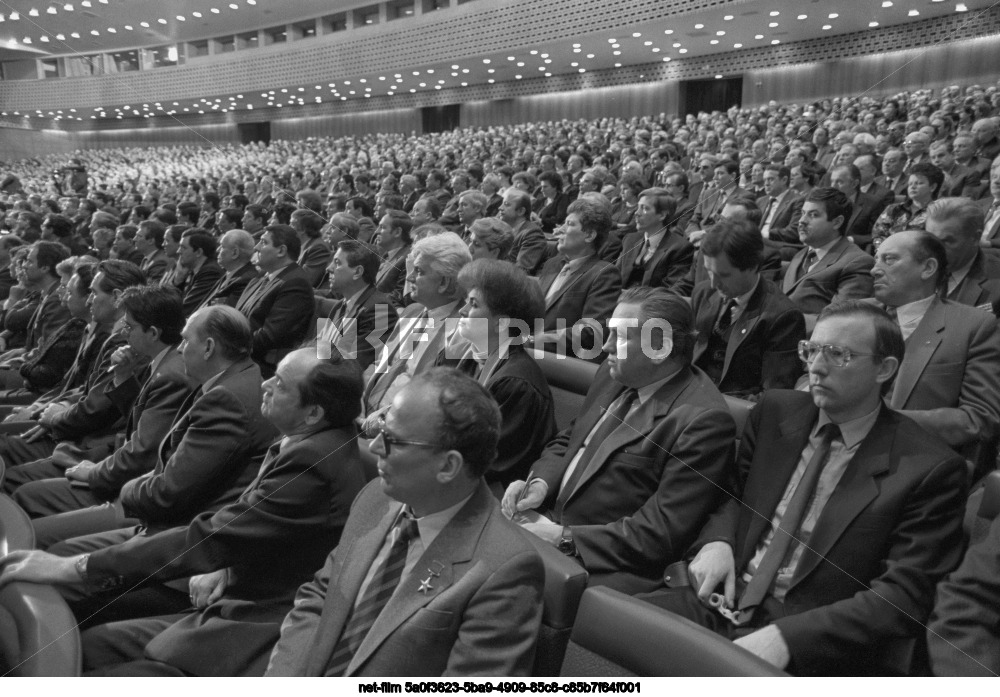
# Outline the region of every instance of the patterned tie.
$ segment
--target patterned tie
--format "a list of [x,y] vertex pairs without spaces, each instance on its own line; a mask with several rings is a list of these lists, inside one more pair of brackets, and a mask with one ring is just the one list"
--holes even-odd
[[745,591],[739,600],[738,607],[742,611],[750,611],[740,613],[740,624],[747,622],[752,615],[752,608],[760,605],[792,550],[798,532],[813,496],[821,473],[828,460],[832,441],[840,435],[840,429],[836,424],[828,423],[822,428],[821,439],[808,463],[765,552]]
[[403,571],[410,541],[419,537],[418,527],[415,519],[404,513],[393,529],[396,536],[380,568],[376,569],[372,576],[372,580],[360,602],[356,605],[327,665],[325,676],[342,676],[354,655],[396,589]]

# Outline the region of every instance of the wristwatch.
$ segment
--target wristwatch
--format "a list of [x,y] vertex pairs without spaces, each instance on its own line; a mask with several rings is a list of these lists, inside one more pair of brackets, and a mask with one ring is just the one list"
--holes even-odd
[[557,546],[558,551],[568,556],[575,557],[577,556],[577,548],[573,538],[572,531],[569,526],[564,526],[562,532],[561,538]]

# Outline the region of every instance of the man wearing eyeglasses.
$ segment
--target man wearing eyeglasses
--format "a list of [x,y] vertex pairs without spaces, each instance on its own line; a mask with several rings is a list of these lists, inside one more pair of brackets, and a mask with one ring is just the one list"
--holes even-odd
[[495,457],[501,417],[496,403],[478,383],[452,369],[434,368],[417,376],[395,396],[384,418],[379,420],[370,450],[378,457],[378,477],[356,499],[340,542],[313,580],[299,588],[294,608],[286,617],[266,674],[271,676],[526,675],[530,672],[540,621],[544,572],[537,552],[503,515],[481,476]]
[[894,642],[919,638],[932,606],[935,583],[956,566],[962,555],[962,517],[967,489],[965,464],[959,456],[913,421],[887,407],[882,400],[904,355],[904,344],[898,325],[883,311],[870,303],[849,300],[823,310],[810,341],[799,342],[799,355],[808,367],[809,393],[779,390],[767,392],[752,413],[741,440],[732,494],[714,513],[691,549],[696,553],[686,573],[667,570],[667,589],[645,596],[646,600],[698,622],[780,668],[799,674],[853,675],[908,671],[909,665],[891,657]]
[[996,451],[995,441],[1000,423],[1000,331],[991,310],[972,307],[944,299],[949,280],[946,248],[931,232],[905,231],[891,236],[879,247],[871,273],[874,279],[874,297],[895,315],[905,341],[907,351],[889,398],[890,407],[902,411],[929,432],[935,434],[982,469],[992,469]]

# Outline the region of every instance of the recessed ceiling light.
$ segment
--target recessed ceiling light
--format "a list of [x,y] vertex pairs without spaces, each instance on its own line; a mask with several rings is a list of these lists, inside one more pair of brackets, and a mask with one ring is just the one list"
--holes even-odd
[[773,39],[771,42],[772,45],[776,45],[780,43],[780,40],[776,39]]
[[577,43],[575,43],[571,45],[573,46],[571,47],[576,48],[580,48],[581,46],[581,44]]
[[717,37],[718,36],[723,36],[727,33],[724,31],[720,30],[716,32]]
[[663,57],[662,60],[664,62],[669,62],[672,60],[671,57]]
[[[519,62],[515,65],[517,65],[517,67],[524,67],[525,65],[525,63],[523,62]],[[588,57],[593,57],[592,55]]]
[[916,9],[912,9],[908,11],[908,16],[912,17],[915,16],[919,16],[920,12]]
[[150,26],[148,22],[142,21],[144,22],[140,22],[140,26],[144,28],[149,28],[149,26]]
[[495,73],[495,69],[490,68],[487,72],[490,74],[491,74]]
[[64,4],[63,9],[67,11],[73,11],[74,7],[71,3],[68,3]]
[[522,79],[522,75],[518,74],[516,76],[515,74],[515,79],[519,80]]
[[57,9],[55,5],[50,5],[47,10],[47,13],[53,15],[57,14]]
[[91,30],[91,35],[95,36],[99,36],[99,31],[97,30]]
[[239,9],[237,5],[235,3],[231,3],[231,4],[229,5],[230,9],[236,10]]
[[699,29],[699,30],[704,28],[704,24],[700,23],[694,25],[695,29]]
[[489,63],[490,65],[491,60],[487,58],[488,59],[483,59],[483,63],[488,65]]
[[874,28],[879,26],[879,22],[877,21],[872,21],[868,23],[869,28]]
[[658,53],[662,50],[658,47],[655,47],[651,49],[653,53]]
[[672,35],[674,32],[674,30],[670,29],[668,29],[664,31],[665,36],[666,35]]
[[809,17],[808,16],[804,14],[801,14],[797,16],[797,19],[801,21],[801,20],[805,20]]
[[968,9],[965,3],[959,3],[957,4],[956,5],[956,12],[966,12],[969,10]]
[[211,8],[211,10],[210,11],[215,14],[220,14],[220,10],[216,8]]
[[754,36],[755,40],[761,40],[765,37],[763,36],[764,35],[758,34]]
[[64,41],[65,40],[65,36],[61,33],[56,35],[56,39],[60,41]]
[[586,69],[584,68],[579,68],[578,72],[581,73],[585,73],[586,71]]
[[823,25],[822,28],[824,30],[828,30],[832,29],[832,25]]
[[683,48],[679,49],[679,51],[680,54],[685,54],[687,53],[687,49]]
[[643,35],[639,32],[633,32],[632,37],[635,38],[639,38]]
[[44,35],[43,34],[40,38],[40,40],[44,43],[48,43],[49,41],[48,36]]
[[40,13],[37,9],[33,8],[28,11],[29,16],[34,17],[38,17]]
[[587,54],[587,58],[589,59],[593,59],[595,57],[594,54]]
[[734,19],[734,16],[732,15],[726,15],[723,17],[724,21],[730,21]]
[[892,0],[884,0],[881,5],[882,8],[890,8],[894,5],[893,4]]
[[545,59],[549,58],[549,54],[545,53],[540,54],[541,59]]
[[570,63],[571,67],[578,67],[579,65],[579,63],[575,62]]
[[538,51],[536,50],[532,50],[528,53],[530,53],[530,55],[537,55],[538,53]]
[[651,46],[653,42],[646,40],[648,41],[644,41],[644,46]]
[[768,24],[769,28],[775,28],[779,26],[779,23],[775,22],[771,22]]
[[107,29],[108,32],[112,34],[116,34],[117,33],[115,28],[113,27],[111,27]]
[[202,13],[195,11],[196,12],[192,12],[192,15],[197,18],[202,18]]
[[75,39],[79,39],[80,38],[80,34],[76,32],[72,32],[70,36]]
[[157,20],[159,24],[165,25],[167,24],[167,20],[162,18],[160,18]]
[[743,44],[741,43],[735,43],[734,45],[734,49],[738,49],[743,47]]
[[681,43],[677,42],[671,45],[674,48],[679,48],[683,45]]
[[829,20],[830,19],[835,19],[839,17],[839,14],[837,13],[832,13],[828,15]]
[[30,37],[24,37],[22,43],[26,44],[30,44],[33,42],[32,41]]
[[616,68],[621,68],[622,66],[622,64],[620,63],[615,63],[614,66]]
[[716,76],[715,74],[715,79],[722,79],[724,75],[718,74]]
[[[613,49],[618,49],[620,48],[620,44],[616,43],[611,45]],[[646,42],[647,44],[651,44],[651,42]]]
[[717,45],[719,42],[719,40],[715,39],[710,40],[710,42],[711,45]]

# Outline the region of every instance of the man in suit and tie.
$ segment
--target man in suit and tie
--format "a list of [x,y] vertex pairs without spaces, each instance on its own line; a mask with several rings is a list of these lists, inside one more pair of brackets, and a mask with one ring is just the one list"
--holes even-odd
[[377,429],[371,448],[378,459],[379,479],[368,485],[356,499],[340,542],[314,579],[300,588],[271,656],[266,676],[529,675],[540,624],[544,572],[536,550],[501,513],[482,477],[495,455],[500,425],[499,409],[482,385],[452,369],[435,368],[418,377],[398,394]]
[[512,482],[503,498],[504,513],[587,568],[591,584],[609,585],[631,593],[655,589],[666,566],[680,559],[709,514],[721,502],[721,485],[731,474],[735,425],[723,397],[705,374],[690,365],[693,343],[691,311],[686,301],[660,288],[635,288],[624,291],[610,323],[611,329],[603,350],[609,354],[587,394],[578,419],[552,441],[532,469],[528,482]]
[[420,186],[417,176],[413,174],[405,174],[400,178],[399,185],[400,195],[404,197],[404,202],[402,210],[407,213],[410,213],[424,191]]
[[253,336],[251,356],[260,366],[263,374],[269,377],[282,357],[302,342],[309,331],[314,315],[313,289],[305,275],[295,262],[300,252],[300,243],[296,231],[288,225],[269,225],[256,246],[257,266],[263,275],[248,284],[235,306],[250,322]]
[[162,249],[166,228],[162,223],[156,220],[146,220],[139,224],[135,239],[136,248],[143,256],[139,266],[146,276],[148,283],[157,285],[172,265],[171,261]]
[[811,340],[800,345],[800,354],[808,367],[810,393],[772,390],[751,413],[740,442],[736,478],[690,550],[694,557],[686,570],[668,574],[667,587],[643,599],[704,625],[774,665],[797,674],[859,675],[909,669],[890,665],[882,649],[895,640],[920,637],[932,605],[934,585],[960,561],[962,546],[962,517],[967,493],[966,470],[961,458],[917,424],[883,404],[883,395],[905,353],[898,326],[878,307],[851,300],[829,307],[819,319]]
[[765,195],[757,199],[757,206],[762,212],[760,227],[760,233],[763,238],[772,242],[779,250],[783,259],[790,259],[802,246],[798,234],[798,225],[802,207],[802,198],[789,188],[790,170],[788,166],[771,164],[765,167],[763,177]]
[[890,190],[878,182],[877,178],[879,163],[874,155],[869,154],[857,157],[852,164],[857,167],[860,178],[858,190],[862,193],[867,194],[878,201],[881,210],[894,202],[895,196]]
[[116,432],[122,424],[121,413],[105,394],[105,388],[112,378],[109,373],[112,355],[125,340],[119,333],[113,333],[112,328],[123,312],[117,305],[122,292],[127,288],[144,284],[144,276],[136,265],[118,260],[100,262],[91,285],[89,303],[94,324],[89,336],[85,335],[84,345],[88,345],[87,354],[93,354],[85,376],[79,377],[83,363],[78,360],[70,371],[69,382],[57,393],[47,395],[8,419],[3,426],[4,435],[0,437],[0,454],[8,469],[7,482],[11,481],[10,467],[50,456],[61,440],[78,447],[85,447]]
[[889,398],[889,405],[915,420],[925,431],[936,435],[974,463],[992,468],[1000,418],[1000,329],[992,312],[941,299],[947,285],[947,261],[945,249],[933,234],[922,231],[904,231],[891,236],[880,246],[871,273],[874,278],[874,298],[895,311],[907,349]]
[[883,204],[874,197],[859,191],[860,173],[853,164],[837,166],[831,171],[830,186],[842,192],[847,196],[852,208],[847,224],[846,235],[847,239],[863,250],[871,245],[872,227],[884,208]]
[[323,218],[316,212],[308,209],[300,208],[291,214],[290,225],[298,235],[301,247],[297,263],[304,274],[314,288],[318,287],[323,278],[326,269],[332,257],[331,249],[321,237],[321,233],[324,222]]
[[[13,382],[8,387],[13,388],[22,385],[17,371],[24,354],[42,344],[44,340],[70,319],[69,311],[59,297],[60,277],[56,267],[68,257],[64,247],[57,243],[40,240],[32,245],[23,267],[27,285],[40,292],[41,298],[29,322],[24,347],[5,351],[0,357],[5,365],[0,370],[0,376],[10,372],[10,378]],[[6,329],[0,336],[5,340],[9,339],[12,333]]]
[[[161,675],[232,676],[261,674],[297,587],[308,580],[339,541],[352,502],[365,483],[353,422],[359,410],[361,385],[358,369],[351,361],[319,359],[313,347],[292,352],[279,364],[277,376],[263,383],[262,413],[281,437],[272,444],[255,477],[235,501],[214,512],[203,512],[188,524],[79,556],[55,557],[38,552],[5,560],[6,571],[0,582],[20,578],[57,583],[69,594],[87,593],[106,602],[114,595],[119,621],[94,627],[83,635],[84,671],[98,670],[105,675]],[[143,604],[150,591],[133,589],[140,580],[173,601],[156,608]],[[179,592],[172,586],[187,576],[193,576]]]
[[[606,240],[613,224],[607,205],[589,197],[582,197],[570,204],[565,223],[556,230],[558,255],[546,262],[539,277],[539,284],[545,298],[543,332],[534,336],[535,346],[566,355],[570,349],[577,348],[599,356],[600,340],[603,336],[621,290],[621,275],[616,267],[598,258],[597,253]],[[595,322],[602,330],[595,332]]]
[[344,240],[339,243],[328,270],[331,290],[341,297],[332,307],[325,322],[320,323],[317,333],[317,344],[323,350],[333,346],[343,357],[355,359],[362,370],[366,369],[375,359],[396,325],[397,313],[388,296],[378,291],[374,284],[380,258],[371,247],[354,240]]
[[976,202],[984,212],[985,220],[980,243],[984,248],[993,249],[1000,249],[1000,156],[989,168],[989,180],[988,195]]
[[225,272],[206,296],[199,308],[216,304],[235,305],[248,284],[259,276],[257,270],[252,261],[255,242],[250,232],[242,230],[230,230],[222,236],[219,242],[216,259],[219,267]]
[[806,316],[807,333],[811,330],[820,311],[829,304],[849,299],[859,299],[871,296],[872,280],[869,272],[874,262],[873,258],[861,250],[844,236],[852,207],[846,195],[834,188],[815,188],[805,199],[799,225],[799,235],[805,247],[793,257],[783,278],[782,289]]
[[546,259],[548,248],[547,242],[539,224],[531,220],[532,208],[531,195],[512,186],[504,194],[500,209],[500,218],[510,226],[514,235],[514,242],[510,254],[510,260],[522,268],[530,275],[537,275]]
[[617,262],[622,278],[623,289],[640,285],[652,287],[671,288],[684,278],[691,266],[694,255],[694,247],[686,238],[672,228],[670,222],[674,217],[676,202],[665,189],[651,188],[640,193],[635,219],[637,231],[628,235],[623,239],[622,250]]
[[[957,164],[975,172],[977,179],[971,182],[965,193],[971,198],[978,199],[983,193],[983,180],[988,178],[992,161],[978,156],[976,139],[969,133],[960,133],[953,138],[952,143],[955,160]],[[984,192],[989,193],[988,181]]]
[[365,415],[369,417],[388,407],[396,393],[413,377],[435,365],[442,351],[454,349],[448,357],[461,358],[468,344],[457,335],[459,317],[464,298],[464,291],[458,283],[458,272],[473,259],[468,248],[456,233],[448,232],[423,238],[414,245],[412,250],[413,266],[410,277],[413,286],[412,297],[414,302],[401,310],[394,334],[382,349],[380,356],[365,372],[366,384],[364,393]]
[[930,147],[930,162],[939,168],[945,174],[945,180],[939,193],[939,198],[965,196],[970,196],[978,191],[980,182],[980,173],[957,163],[954,156],[952,142],[946,139],[933,143]]
[[952,301],[986,310],[995,314],[1000,310],[1000,258],[981,248],[980,241],[985,221],[982,209],[968,198],[940,198],[929,205],[925,229],[941,242],[947,254],[948,276],[947,299]]
[[178,252],[178,264],[188,272],[187,280],[183,288],[183,308],[186,315],[190,316],[205,300],[223,273],[216,261],[217,239],[203,228],[191,228],[183,232]]
[[390,210],[380,220],[374,242],[378,251],[383,257],[375,277],[375,289],[390,299],[397,308],[402,307],[406,274],[406,259],[410,251],[412,222],[408,214],[398,210]]
[[897,149],[891,149],[884,154],[882,165],[882,176],[876,180],[893,194],[894,202],[898,203],[904,201],[907,195],[908,177],[905,172],[906,159],[904,153]]
[[804,317],[799,309],[776,287],[760,275],[764,246],[762,238],[753,225],[723,219],[711,228],[703,239],[701,250],[704,265],[708,272],[708,280],[696,286],[691,298],[697,336],[691,362],[707,374],[723,393],[754,399],[765,389],[792,388],[802,371],[797,352],[798,341],[806,338]]
[[[44,549],[59,540],[100,530],[121,527],[127,523],[121,505],[101,505],[115,501],[125,483],[153,469],[161,442],[193,387],[177,348],[184,321],[179,294],[173,289],[155,286],[126,289],[121,300],[129,345],[118,350],[114,357],[113,379],[105,388],[106,395],[127,419],[124,443],[103,459],[64,452],[14,468],[11,479],[15,499],[34,521],[37,548]],[[147,379],[143,382],[146,361],[150,362]],[[82,514],[70,514],[83,509],[88,509]]]
[[729,159],[725,159],[717,163],[714,168],[714,188],[699,201],[690,220],[684,232],[692,244],[696,244],[707,229],[712,224],[717,221],[726,202],[730,198],[745,195],[744,190],[739,187],[739,164]]

